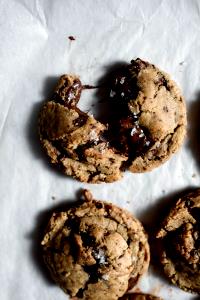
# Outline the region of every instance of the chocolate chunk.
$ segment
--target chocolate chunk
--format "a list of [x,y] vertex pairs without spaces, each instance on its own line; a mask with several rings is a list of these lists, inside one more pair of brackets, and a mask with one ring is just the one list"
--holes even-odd
[[170,91],[170,88],[166,79],[163,75],[158,81],[157,83],[160,87],[163,86],[167,89],[166,90]]
[[137,83],[137,79],[133,77],[132,77],[130,72],[129,67],[123,67],[115,73],[111,82],[110,85],[111,86],[109,95],[111,99],[112,99],[118,102],[120,101],[126,104],[127,104],[129,100],[134,99],[137,97],[139,89],[138,88]]
[[120,122],[121,127],[120,130],[122,142],[123,149],[129,153],[133,153],[130,155],[136,155],[140,154],[140,155],[147,151],[150,146],[151,146],[152,142],[145,129],[140,126],[138,122],[138,118],[137,115],[131,115],[126,118],[123,118]]

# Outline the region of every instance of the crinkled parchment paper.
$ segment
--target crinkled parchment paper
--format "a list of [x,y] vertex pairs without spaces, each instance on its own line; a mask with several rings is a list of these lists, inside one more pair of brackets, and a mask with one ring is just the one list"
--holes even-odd
[[[198,125],[200,117],[200,101],[199,97],[200,87],[200,2],[193,0],[145,0],[39,0],[0,0],[0,99],[1,103],[0,116],[0,192],[1,196],[0,247],[0,300],[68,299],[61,289],[50,281],[39,254],[39,244],[42,229],[47,221],[50,210],[68,201],[75,200],[77,191],[81,188],[89,188],[97,199],[110,200],[132,212],[151,228],[160,213],[176,194],[187,188],[198,186],[200,177],[199,160],[200,154]],[[58,77],[64,73],[79,74],[84,84],[96,84],[107,73],[110,68],[120,63],[138,57],[150,61],[169,73],[180,85],[186,100],[188,112],[188,135],[183,147],[171,160],[159,168],[147,174],[132,174],[127,172],[121,181],[110,184],[92,185],[80,183],[62,175],[49,166],[39,144],[36,127],[38,111],[42,103],[50,94]],[[138,288],[164,297],[164,299],[197,299],[196,297],[173,286],[165,280],[158,268],[151,267],[148,273],[141,282]],[[96,114],[95,107],[99,110],[98,99],[94,90],[86,90],[79,106]],[[67,36],[74,36],[76,40],[70,41]]]

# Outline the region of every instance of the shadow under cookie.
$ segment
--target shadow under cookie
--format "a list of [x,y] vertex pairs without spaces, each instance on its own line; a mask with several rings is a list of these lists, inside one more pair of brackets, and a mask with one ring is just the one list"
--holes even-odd
[[190,103],[190,105],[188,109],[188,122],[189,126],[188,131],[188,141],[187,145],[196,161],[197,164],[199,169],[200,169],[200,137],[199,139],[200,133],[200,90],[196,95],[196,99]]
[[[42,211],[36,216],[35,223],[35,227],[31,233],[27,235],[27,238],[31,240],[30,256],[35,266],[38,268],[47,284],[52,285],[56,284],[55,283],[52,278],[49,272],[44,263],[44,259],[43,257],[41,243],[44,233],[45,229],[50,218],[55,211],[58,212],[64,211],[69,209],[73,207],[73,205],[76,205],[77,201],[71,200],[67,200],[67,202],[65,198],[65,200],[61,201],[57,204],[52,205],[50,209],[46,209]],[[79,199],[81,192],[81,191],[77,191],[77,196]]]

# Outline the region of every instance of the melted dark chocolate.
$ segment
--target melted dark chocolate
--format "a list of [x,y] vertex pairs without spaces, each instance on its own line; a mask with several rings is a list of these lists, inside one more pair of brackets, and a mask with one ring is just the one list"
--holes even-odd
[[129,67],[123,67],[114,74],[114,77],[111,82],[110,97],[114,100],[118,102],[126,103],[127,104],[129,100],[134,99],[137,97],[139,90],[137,86],[137,79],[131,76],[130,70]]
[[[113,113],[114,119],[109,120],[108,130],[105,130],[99,137],[95,144],[96,145],[103,142],[107,143],[105,147],[111,147],[113,150],[129,157],[129,162],[137,156],[140,155],[144,155],[151,145],[153,141],[151,140],[149,132],[139,124],[139,116],[130,111],[128,105],[130,101],[137,98],[139,90],[137,83],[137,76],[141,69],[145,68],[149,64],[139,59],[131,62],[131,64],[123,67],[113,74],[112,78],[109,83],[109,95],[110,103],[112,103]],[[54,101],[62,104],[65,106],[71,107],[79,113],[79,118],[74,121],[74,124],[80,127],[84,125],[88,117],[85,113],[81,112],[76,105],[79,101],[82,90],[85,89],[97,88],[89,85],[82,85],[80,79],[75,79],[72,85],[69,85],[68,77],[63,77],[63,84],[56,91],[53,96]],[[84,152],[87,148],[94,145],[90,142],[84,145],[80,145],[76,150],[79,160],[83,162],[86,160]],[[161,85],[166,83],[162,80]],[[64,155],[63,151],[60,152]]]
[[110,86],[111,86],[109,96],[112,102],[114,107],[114,111],[116,115],[116,120],[108,127],[112,133],[112,145],[117,149],[132,159],[138,155],[143,155],[148,149],[152,145],[152,141],[148,132],[146,128],[143,128],[139,125],[138,118],[139,115],[134,114],[129,110],[128,105],[129,101],[137,98],[139,90],[137,83],[137,76],[141,69],[147,67],[148,63],[145,62],[139,59],[130,62],[131,64],[120,69],[113,75]]

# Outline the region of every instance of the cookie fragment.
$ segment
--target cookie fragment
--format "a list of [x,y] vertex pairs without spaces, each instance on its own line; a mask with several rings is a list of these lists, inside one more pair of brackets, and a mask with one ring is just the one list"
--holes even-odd
[[113,107],[113,117],[106,125],[78,109],[77,105],[84,87],[78,77],[69,75],[62,75],[50,100],[43,106],[39,118],[39,132],[41,144],[53,163],[66,174],[74,177],[81,181],[94,183],[107,182],[112,182],[120,179],[125,169],[135,172],[144,172],[149,171],[165,162],[174,153],[179,149],[183,142],[186,129],[186,113],[184,101],[179,89],[174,81],[166,74],[153,65],[140,59],[135,59],[128,65],[123,67],[113,75],[109,85],[108,98]]
[[164,268],[164,272],[171,281],[182,289],[186,291],[200,294],[200,189],[195,190],[195,191],[188,193],[183,197],[180,198],[171,210],[169,214],[164,220],[156,236],[160,245],[160,260]]
[[125,156],[121,154],[113,148],[109,146],[109,143],[104,141],[101,136],[107,130],[107,126],[95,120],[95,118],[79,110],[76,105],[80,98],[82,87],[80,80],[75,76],[64,75],[60,79],[52,97],[43,107],[40,113],[39,120],[39,132],[41,144],[50,158],[52,163],[54,164],[67,175],[73,176],[79,180],[85,182],[97,183],[102,182],[111,182],[120,179],[122,175],[121,170],[123,162],[127,160]]
[[149,262],[149,248],[146,236],[143,228],[139,221],[133,217],[126,211],[114,205],[101,201],[95,201],[89,191],[85,190],[83,193],[85,200],[64,212],[54,213],[51,218],[48,225],[42,242],[43,254],[45,262],[50,271],[53,278],[65,292],[76,299],[91,300],[99,299],[116,300],[136,284],[143,273],[147,270]]

